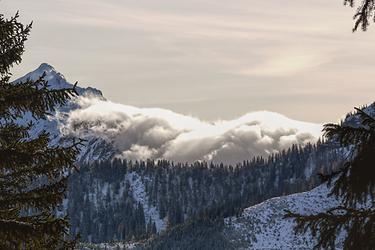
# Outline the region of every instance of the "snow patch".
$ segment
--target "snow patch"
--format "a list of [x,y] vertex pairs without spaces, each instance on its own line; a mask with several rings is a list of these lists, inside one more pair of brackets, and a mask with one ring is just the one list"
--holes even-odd
[[[289,210],[296,213],[305,214],[313,214],[324,211],[328,209],[339,205],[341,203],[335,198],[328,195],[329,189],[326,185],[322,185],[310,191],[271,199],[257,205],[245,209],[241,216],[237,218],[235,217],[226,218],[224,222],[225,226],[224,232],[228,239],[242,249],[312,249],[316,243],[310,232],[295,235],[294,230],[295,223],[293,219],[284,219],[285,210]],[[337,245],[337,249],[342,249],[342,237]]]
[[140,177],[137,173],[133,172],[126,174],[126,179],[129,183],[131,188],[134,200],[138,202],[143,206],[146,222],[151,218],[151,220],[155,223],[158,234],[159,233],[164,230],[165,230],[166,226],[166,224],[164,220],[160,218],[160,216],[159,212],[155,206],[153,206],[149,205],[148,197],[145,191],[145,187]]

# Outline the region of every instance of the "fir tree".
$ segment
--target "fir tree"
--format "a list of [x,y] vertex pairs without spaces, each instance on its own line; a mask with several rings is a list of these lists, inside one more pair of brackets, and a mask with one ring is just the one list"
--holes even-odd
[[344,249],[375,249],[375,139],[375,119],[362,109],[357,109],[357,115],[360,120],[360,125],[340,124],[327,124],[324,128],[325,135],[330,139],[339,141],[342,146],[349,147],[353,147],[353,155],[339,170],[327,175],[320,175],[332,188],[330,194],[337,197],[342,200],[342,204],[327,211],[318,214],[304,215],[288,212],[286,217],[295,218],[297,223],[295,230],[298,233],[304,233],[308,230],[311,230],[313,236],[317,236],[317,249],[335,249],[335,243],[340,232],[345,231],[346,235],[344,243]]
[[24,43],[27,39],[31,29],[31,24],[25,25],[17,21],[18,13],[13,17],[7,20],[0,14],[0,151],[0,249],[48,249],[71,248],[74,241],[68,240],[68,218],[60,218],[56,216],[54,211],[63,200],[67,186],[68,173],[72,169],[76,156],[79,151],[79,142],[66,147],[60,146],[50,146],[49,134],[45,132],[35,135],[30,133],[34,125],[32,121],[25,125],[20,125],[20,121],[28,114],[32,115],[32,120],[43,119],[59,105],[64,105],[69,99],[77,94],[75,89],[49,90],[48,84],[43,75],[36,81],[29,79],[24,82],[10,83],[10,70],[15,64],[19,64],[24,50]]
[[358,5],[357,10],[354,16],[355,23],[353,28],[353,32],[357,30],[359,27],[364,31],[366,31],[371,21],[375,21],[374,10],[375,12],[375,0],[344,0],[344,4],[349,6],[351,7],[355,7],[355,3],[359,1],[359,7]]

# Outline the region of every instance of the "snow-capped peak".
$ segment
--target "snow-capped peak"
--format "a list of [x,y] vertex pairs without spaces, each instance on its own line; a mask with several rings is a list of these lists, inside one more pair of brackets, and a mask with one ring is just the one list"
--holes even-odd
[[[15,83],[20,82],[24,82],[29,79],[34,80],[35,80],[39,79],[44,73],[45,75],[44,80],[48,81],[48,85],[50,89],[58,89],[71,88],[75,85],[67,81],[63,74],[62,74],[56,70],[53,66],[47,63],[42,63],[37,69],[14,81]],[[88,94],[97,96],[101,97],[103,96],[101,91],[97,89],[90,87],[84,88],[80,87],[76,87],[77,91],[80,95]]]
[[[31,137],[38,135],[43,131],[47,131],[50,135],[51,139],[51,145],[56,145],[64,143],[65,134],[62,133],[61,128],[62,125],[66,120],[71,111],[79,108],[79,104],[76,103],[78,98],[74,98],[65,105],[56,107],[56,110],[46,119],[35,120],[30,113],[26,113],[22,119],[18,119],[18,124],[26,124],[31,121],[34,121],[34,126],[30,133]],[[60,89],[71,88],[75,85],[67,81],[63,74],[59,73],[54,67],[46,63],[42,63],[38,68],[13,82],[15,84],[25,82],[29,80],[35,81],[44,75],[44,80],[48,81],[48,89]],[[104,141],[97,138],[92,138],[92,140],[88,141],[86,147],[83,147],[81,153],[83,157],[79,157],[78,161],[84,158],[87,161],[96,159],[100,156],[104,159],[115,153],[107,152],[111,150],[110,145],[106,145]],[[84,88],[78,83],[76,90],[80,96],[88,96],[97,98],[103,100],[105,100],[100,90],[90,87]]]
[[55,68],[51,65],[47,63],[42,63],[35,71],[45,72],[49,72],[54,71],[56,72]]
[[28,79],[35,80],[39,79],[44,73],[45,75],[44,79],[48,81],[48,84],[50,89],[54,89],[71,88],[73,85],[67,82],[64,76],[60,73],[56,71],[54,67],[46,63],[42,63],[37,69],[14,81],[17,82],[22,82]]

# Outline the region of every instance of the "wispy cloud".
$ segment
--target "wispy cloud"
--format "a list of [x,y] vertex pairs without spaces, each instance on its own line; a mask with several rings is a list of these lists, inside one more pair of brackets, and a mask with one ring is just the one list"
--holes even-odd
[[[239,0],[235,2],[224,0],[192,0],[188,1],[172,0],[105,0],[58,0],[54,1],[4,0],[0,3],[7,17],[19,9],[23,19],[35,23],[24,57],[23,64],[12,72],[16,75],[21,75],[43,62],[49,62],[61,69],[68,77],[85,85],[93,85],[99,88],[112,100],[144,106],[159,105],[182,112],[192,113],[205,119],[218,117],[229,118],[239,113],[248,111],[250,107],[265,108],[278,111],[300,119],[316,121],[333,121],[355,105],[372,101],[375,87],[371,79],[375,78],[375,72],[371,67],[375,62],[372,51],[375,40],[375,32],[370,28],[369,32],[351,34],[353,10],[336,1],[316,0],[255,1]],[[309,100],[302,111],[294,107],[303,93],[305,102]],[[353,95],[353,82],[362,90],[360,94]],[[205,108],[195,104],[194,100],[207,100]],[[292,91],[295,95],[285,98],[285,90]],[[331,95],[324,103],[319,101],[327,94]],[[177,103],[177,100],[192,100],[192,102]],[[338,87],[342,90],[344,85],[345,91],[340,91],[340,96],[336,94]],[[174,100],[166,106],[166,100]],[[270,95],[272,99],[263,98]]]
[[279,52],[275,55],[271,56],[253,67],[241,69],[236,73],[247,76],[267,76],[271,77],[280,76],[290,76],[294,74],[302,73],[310,69],[320,66],[328,61],[328,57],[320,52],[314,53],[306,53],[306,51],[296,51],[291,49],[281,54]]

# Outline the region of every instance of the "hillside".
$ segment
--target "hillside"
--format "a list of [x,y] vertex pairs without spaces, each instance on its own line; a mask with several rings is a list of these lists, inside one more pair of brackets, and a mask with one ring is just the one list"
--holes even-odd
[[[293,227],[296,225],[292,219],[284,219],[285,209],[302,214],[313,214],[326,211],[328,209],[338,205],[339,201],[333,197],[328,196],[329,190],[326,185],[322,185],[310,191],[281,197],[273,198],[254,206],[248,208],[238,217],[230,217],[225,219],[225,225],[223,233],[228,241],[237,249],[312,249],[315,244],[314,239],[310,233],[303,235],[298,235],[294,234]],[[337,242],[337,249],[340,249],[341,243]]]
[[[337,206],[339,202],[336,198],[328,196],[329,188],[324,184],[309,191],[286,196],[272,198],[261,203],[247,208],[240,215],[225,218],[224,221],[200,220],[190,221],[171,230],[146,243],[139,242],[134,244],[86,244],[84,249],[88,250],[95,249],[139,249],[220,249],[276,249],[280,250],[295,249],[312,249],[316,242],[310,233],[302,235],[296,235],[293,230],[295,224],[293,220],[283,218],[285,214],[285,209],[303,214],[311,214],[325,211],[330,208]],[[342,241],[343,237],[339,237],[339,240],[336,245],[336,249],[342,249]]]
[[281,154],[276,154],[267,159],[258,158],[234,166],[209,164],[205,163],[183,164],[164,161],[104,161],[86,165],[81,165],[80,172],[72,175],[70,179],[68,198],[66,209],[71,216],[72,233],[80,232],[84,241],[100,243],[119,240],[124,241],[146,238],[153,234],[186,222],[194,218],[205,218],[216,219],[241,213],[241,210],[270,198],[308,190],[319,184],[317,173],[328,169],[337,165],[344,156],[346,151],[327,144],[321,144],[316,147],[309,145],[303,148],[295,147]]

